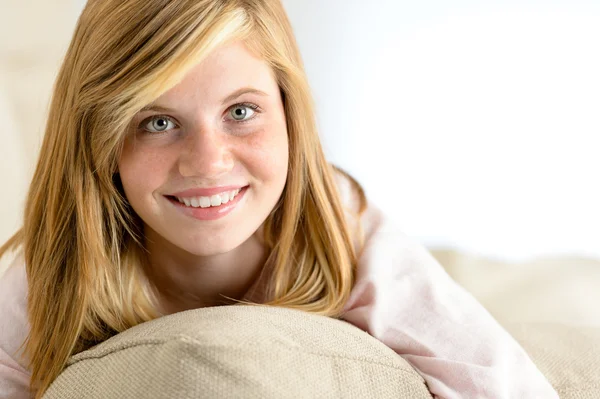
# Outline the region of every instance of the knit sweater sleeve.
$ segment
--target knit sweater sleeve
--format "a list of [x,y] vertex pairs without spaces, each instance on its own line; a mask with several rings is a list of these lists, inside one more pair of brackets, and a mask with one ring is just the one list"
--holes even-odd
[[358,260],[357,280],[346,305],[342,319],[362,329],[385,344],[409,362],[423,378],[434,398],[486,398],[495,399],[532,398],[557,399],[558,395],[524,350],[515,340],[472,295],[452,280],[442,267],[424,247],[404,234],[376,207],[370,203],[361,219],[365,238],[364,249]]
[[0,399],[25,399],[31,396],[29,392],[30,373],[26,366],[27,362],[22,355],[22,345],[28,333],[27,310],[27,283],[25,267],[21,257],[17,256],[13,262],[0,278]]

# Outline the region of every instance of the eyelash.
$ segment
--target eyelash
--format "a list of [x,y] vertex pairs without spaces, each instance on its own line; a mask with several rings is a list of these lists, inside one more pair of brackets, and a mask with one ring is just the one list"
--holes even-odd
[[[175,119],[169,116],[157,114],[144,119],[139,125],[137,129],[142,130],[143,134],[158,135],[167,133],[170,131],[158,132],[150,132],[145,129],[145,127],[148,123],[154,119],[159,118],[163,118],[171,122],[179,127],[179,126]],[[251,103],[244,102],[233,105],[227,109],[227,114],[233,109],[239,107],[246,107],[252,109],[256,113],[262,113],[262,109],[258,105]],[[242,121],[232,120],[236,123],[241,124],[249,122],[256,118],[256,115],[254,115],[250,118]]]

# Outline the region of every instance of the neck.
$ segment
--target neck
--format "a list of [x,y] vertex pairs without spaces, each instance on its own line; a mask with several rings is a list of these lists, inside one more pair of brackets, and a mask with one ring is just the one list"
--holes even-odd
[[170,314],[182,311],[204,307],[225,305],[235,303],[231,299],[237,300],[242,299],[258,279],[266,261],[268,253],[259,236],[260,230],[238,247],[228,252],[209,256],[197,256],[171,244],[158,235],[147,231],[147,247],[148,253],[146,266],[149,279],[153,283],[160,302],[161,310],[164,314]]

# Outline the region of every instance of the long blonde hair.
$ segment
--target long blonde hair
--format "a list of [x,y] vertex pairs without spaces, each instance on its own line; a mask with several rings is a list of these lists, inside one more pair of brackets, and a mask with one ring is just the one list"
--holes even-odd
[[[43,144],[26,203],[23,228],[0,249],[0,257],[10,248],[22,247],[27,271],[30,332],[24,347],[32,373],[32,388],[39,398],[63,369],[69,357],[135,325],[161,316],[150,284],[141,267],[143,248],[141,221],[128,205],[116,173],[116,165],[129,123],[138,110],[178,83],[189,70],[216,47],[234,40],[242,40],[272,67],[281,90],[288,129],[290,158],[286,186],[279,202],[264,224],[265,241],[270,252],[269,261],[273,265],[266,305],[286,307],[334,317],[339,316],[354,283],[356,254],[334,179],[334,167],[327,163],[321,147],[314,118],[314,108],[302,62],[289,20],[279,0],[90,0],[82,14],[56,82]],[[364,195],[358,184],[351,179],[359,194],[358,214],[365,208]]]

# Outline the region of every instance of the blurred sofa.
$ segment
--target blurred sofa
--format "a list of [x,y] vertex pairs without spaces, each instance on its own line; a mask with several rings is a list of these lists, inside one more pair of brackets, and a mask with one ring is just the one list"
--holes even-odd
[[[42,1],[2,0],[0,8],[3,16],[3,21],[0,25],[0,117],[3,123],[0,133],[0,183],[5,189],[0,210],[0,244],[17,230],[22,212],[23,200],[29,183],[40,146],[53,83],[76,22],[77,16],[85,1],[63,0]],[[0,272],[6,264],[1,261]]]

